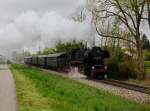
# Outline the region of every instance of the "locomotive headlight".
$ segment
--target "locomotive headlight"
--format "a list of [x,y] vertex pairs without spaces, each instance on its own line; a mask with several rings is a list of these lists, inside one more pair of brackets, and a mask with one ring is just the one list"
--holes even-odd
[[93,65],[92,67],[93,71],[95,68]]

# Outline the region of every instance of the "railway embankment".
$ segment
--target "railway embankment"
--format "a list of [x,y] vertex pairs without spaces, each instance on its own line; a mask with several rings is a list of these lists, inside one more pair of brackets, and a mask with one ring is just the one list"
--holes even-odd
[[[33,68],[21,65],[11,65],[11,69],[14,76],[16,85],[18,102],[19,104],[19,110],[22,111],[28,110],[29,111],[42,110],[48,110],[67,111],[65,110],[74,111],[121,111],[121,110],[125,111],[129,111],[134,109],[134,111],[149,111],[150,109],[149,105],[143,104],[138,103],[110,93],[107,91],[102,90],[102,89],[99,85],[99,89],[90,86],[84,84],[85,80],[87,84],[87,81],[91,84],[93,84],[94,83],[86,79],[82,80],[83,77],[77,76],[72,76],[70,73],[69,77],[73,79],[73,80],[57,75],[53,72],[48,72],[40,70],[36,68]],[[77,82],[76,80],[81,81],[83,82],[81,83]],[[94,85],[99,84],[95,82]],[[109,89],[109,87],[106,88]]]
[[134,88],[132,89],[133,86],[128,88],[126,84],[126,87],[121,86],[121,84],[116,85],[116,83],[112,83],[111,85],[110,81],[100,80],[91,80],[87,79],[84,75],[81,74],[76,71],[73,71],[68,74],[62,73],[57,72],[43,69],[41,70],[52,73],[58,75],[69,78],[71,79],[87,85],[91,86],[104,91],[111,93],[114,95],[117,95],[130,100],[135,101],[139,103],[143,103],[150,104],[150,94],[145,93],[141,91],[135,90]]

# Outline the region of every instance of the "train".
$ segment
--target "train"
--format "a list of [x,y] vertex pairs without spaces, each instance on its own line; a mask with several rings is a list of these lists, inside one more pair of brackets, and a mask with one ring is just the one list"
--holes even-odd
[[106,50],[102,50],[102,48],[98,47],[94,47],[90,49],[86,48],[72,49],[72,50],[60,53],[50,54],[47,55],[31,56],[24,58],[24,60],[25,64],[32,65],[39,67],[47,68],[53,70],[59,71],[68,72],[73,68],[78,68],[79,72],[83,73],[83,74],[89,78],[100,78],[98,77],[105,78],[107,75],[108,69],[107,64],[106,66],[104,60],[110,57],[109,52]]

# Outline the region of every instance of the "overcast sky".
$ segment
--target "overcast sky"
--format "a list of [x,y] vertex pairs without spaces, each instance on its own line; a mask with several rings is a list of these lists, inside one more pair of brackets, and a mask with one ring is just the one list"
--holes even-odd
[[1,25],[13,21],[14,17],[15,17],[24,12],[33,11],[37,12],[38,13],[44,13],[48,11],[55,11],[63,15],[66,15],[73,12],[74,11],[75,11],[78,6],[84,4],[84,0],[0,0],[0,23]]
[[[10,55],[14,51],[21,51],[25,48],[27,50],[34,51],[38,50],[39,43],[41,47],[54,47],[57,41],[61,40],[65,42],[70,41],[74,39],[79,40],[84,40],[90,43],[91,42],[92,44],[92,37],[95,35],[93,30],[95,29],[91,27],[90,13],[89,12],[85,12],[88,17],[87,18],[84,22],[76,22],[69,18],[69,16],[76,12],[81,8],[79,7],[85,7],[86,5],[86,0],[0,0],[0,54],[6,55]],[[150,34],[149,32],[149,28],[147,27],[147,23],[144,23],[141,30],[148,35]]]
[[80,7],[84,7],[85,5],[85,0],[0,0],[0,54],[6,55],[10,55],[13,51],[23,50],[24,48],[32,50],[36,50],[40,40],[41,47],[42,46],[49,47],[53,47],[58,40],[67,41],[74,40],[72,39],[81,40],[85,40],[92,41],[89,39],[92,33],[91,32],[91,28],[90,19],[88,19],[81,23],[80,22],[76,22],[70,19],[68,16],[72,15],[72,13],[76,12],[79,8]]

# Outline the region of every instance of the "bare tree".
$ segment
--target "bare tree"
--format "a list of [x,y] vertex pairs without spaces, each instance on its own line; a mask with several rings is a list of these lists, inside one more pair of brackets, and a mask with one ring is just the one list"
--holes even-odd
[[[132,43],[136,49],[136,59],[139,71],[138,78],[143,79],[145,78],[144,63],[142,46],[141,39],[141,35],[140,28],[143,17],[144,10],[145,6],[146,0],[97,0],[95,1],[94,2],[94,8],[92,8],[92,12],[95,26],[98,34],[99,35],[106,38],[112,38],[121,40],[126,41],[129,43]],[[117,32],[111,29],[108,33],[108,30],[106,31],[105,27],[102,27],[102,23],[104,24],[108,22],[109,21],[111,21],[111,24],[114,24],[115,20],[116,19],[118,20],[118,24],[117,22],[116,27],[120,30]],[[123,36],[126,34],[131,35],[129,36]],[[148,4],[147,8],[150,9]],[[149,12],[149,17],[150,17],[150,14]],[[112,27],[111,25],[110,27]]]
[[83,6],[79,6],[77,10],[68,17],[77,22],[83,22],[86,18],[86,13],[85,15],[86,11],[86,8]]

